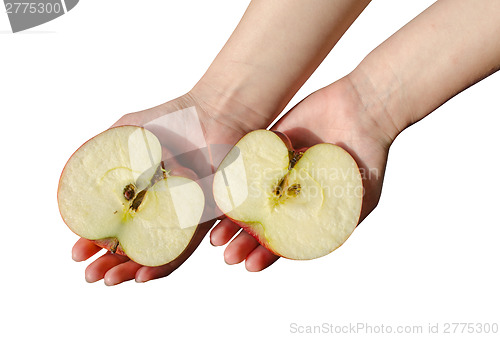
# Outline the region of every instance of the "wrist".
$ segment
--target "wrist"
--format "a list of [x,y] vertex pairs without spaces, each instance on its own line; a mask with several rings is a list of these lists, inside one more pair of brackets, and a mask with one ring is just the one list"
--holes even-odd
[[390,67],[379,60],[372,61],[367,58],[352,72],[346,76],[355,90],[368,116],[373,122],[388,139],[390,143],[407,127],[413,123],[408,116],[412,116],[409,107],[406,103],[404,87]]
[[244,66],[239,69],[214,69],[213,64],[207,72],[190,91],[189,93],[197,102],[208,116],[229,127],[246,133],[256,129],[267,128],[283,108],[279,98],[272,94],[263,92],[265,85],[259,85],[258,80],[259,77],[256,71]]

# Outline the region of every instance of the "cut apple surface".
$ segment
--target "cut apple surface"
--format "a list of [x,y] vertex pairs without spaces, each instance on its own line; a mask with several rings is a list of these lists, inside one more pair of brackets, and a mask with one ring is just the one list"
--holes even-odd
[[188,245],[196,230],[204,209],[204,193],[196,182],[185,177],[171,176],[162,167],[162,148],[156,136],[146,129],[134,126],[122,126],[107,130],[82,145],[70,158],[61,175],[58,192],[58,204],[63,219],[70,229],[80,236],[94,241],[99,245],[118,253],[123,253],[136,262],[148,266],[156,266],[166,264],[180,255]]
[[359,221],[363,192],[362,179],[356,162],[345,150],[338,146],[326,143],[316,145],[304,151],[294,151],[286,137],[267,130],[257,130],[246,135],[239,141],[222,162],[215,175],[213,189],[215,201],[222,212],[239,224],[263,245],[275,254],[292,259],[312,259],[326,255],[342,245],[351,234]]

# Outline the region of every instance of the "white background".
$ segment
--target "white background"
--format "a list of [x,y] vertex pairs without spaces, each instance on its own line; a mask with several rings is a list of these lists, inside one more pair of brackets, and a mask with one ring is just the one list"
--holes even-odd
[[[17,336],[107,335],[112,336],[203,336],[214,332],[219,336],[292,336],[291,324],[305,326],[326,324],[422,325],[426,331],[428,324],[455,322],[500,322],[499,221],[500,160],[498,155],[500,111],[500,74],[495,74],[456,97],[421,122],[402,133],[391,148],[383,194],[379,205],[339,250],[323,258],[306,262],[280,260],[262,273],[248,273],[243,265],[229,266],[223,262],[223,248],[212,248],[207,238],[184,265],[167,278],[143,284],[129,282],[114,287],[84,282],[85,263],[72,262],[70,251],[77,237],[65,226],[58,213],[56,195],[59,175],[67,159],[84,141],[107,128],[123,114],[155,106],[187,92],[202,75],[236,26],[249,1],[228,0],[140,1],[116,0],[98,1],[82,0],[72,11],[58,19],[23,33],[11,34],[6,13],[0,12],[0,76],[1,216],[0,335]],[[373,1],[291,103],[288,109],[308,94],[332,82],[351,71],[367,53],[433,2],[411,1]]]

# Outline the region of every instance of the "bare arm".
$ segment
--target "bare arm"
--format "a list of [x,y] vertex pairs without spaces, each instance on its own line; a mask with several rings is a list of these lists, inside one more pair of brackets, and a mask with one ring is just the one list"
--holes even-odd
[[[365,173],[363,182],[365,189],[363,200],[362,218],[368,215],[377,204],[380,197],[388,150],[395,137],[407,126],[421,119],[456,94],[498,69],[500,65],[500,0],[439,0],[435,4],[412,21],[369,54],[352,73],[330,85],[310,95],[280,119],[275,128],[289,136],[294,144],[301,146],[310,146],[320,142],[336,143],[348,149]],[[256,271],[265,268],[275,260],[262,246],[256,246],[255,240],[242,232],[229,243],[225,251],[226,262],[231,264],[245,261],[248,270]],[[239,226],[224,218],[211,232],[212,244],[225,245],[237,231]]]
[[376,106],[377,119],[385,123],[387,134],[393,138],[406,127],[420,120],[452,97],[500,68],[500,0],[439,0],[369,54],[349,76],[364,102],[371,106]]
[[[209,89],[217,94],[207,96],[205,103],[212,107],[219,107],[222,116],[214,116],[224,119],[235,128],[245,127],[245,132],[255,129],[267,127],[281,111],[297,91],[319,65],[348,28],[368,4],[371,0],[252,0],[242,19],[226,44],[192,92],[198,92]],[[249,109],[232,108],[241,105]],[[226,110],[232,111],[231,116],[227,116]]]
[[[238,26],[226,44],[202,78],[189,93],[171,101],[150,109],[125,115],[114,125],[145,125],[173,112],[195,107],[208,144],[233,144],[245,133],[254,129],[267,127],[321,62],[354,20],[369,2],[368,0],[253,0]],[[93,282],[104,278],[107,285],[117,284],[134,278],[140,282],[167,276],[184,262],[199,243],[210,227],[204,224],[199,236],[191,242],[190,247],[173,262],[159,267],[144,267],[123,257],[107,253],[97,259],[88,266],[86,272],[86,281]],[[90,241],[81,239],[73,247],[74,260],[84,261],[101,250]],[[260,270],[277,259],[270,253],[265,251],[260,253]],[[186,135],[199,129],[185,128]]]

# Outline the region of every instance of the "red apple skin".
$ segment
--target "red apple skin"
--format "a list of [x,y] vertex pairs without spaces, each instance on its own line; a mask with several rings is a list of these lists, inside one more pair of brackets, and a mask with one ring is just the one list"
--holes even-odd
[[[252,227],[248,224],[244,222],[234,219],[227,215],[224,215],[228,218],[233,222],[237,224],[244,230],[257,240],[261,245],[274,254],[278,256],[284,257],[278,253],[271,248],[268,243],[264,239],[259,237],[259,236]],[[290,140],[288,136],[281,132],[277,131],[273,131],[283,142],[289,151],[296,153],[300,152],[304,152],[309,148],[302,148],[299,150],[294,149]],[[224,213],[223,212],[219,210],[220,213]]]
[[[291,260],[295,260],[294,259],[282,255],[277,252],[270,247],[268,242],[265,241],[265,239],[259,237],[259,236],[255,231],[250,225],[246,223],[232,218],[226,215],[226,217],[230,219],[230,220],[238,225],[245,231],[257,240],[259,243],[261,245],[276,256],[283,257]],[[342,246],[343,242],[339,247],[335,248],[337,249],[341,246]],[[358,220],[359,222],[359,217]]]
[[226,215],[230,220],[238,225],[245,231],[253,237],[264,247],[272,253],[277,256],[284,257],[270,247],[268,242],[267,242],[262,238],[259,237],[259,236],[251,226],[246,223],[232,218]]
[[275,130],[271,131],[276,134],[283,142],[290,152],[291,151],[295,151],[289,138],[287,135],[279,131],[273,131]]
[[[244,230],[253,237],[264,247],[272,253],[277,256],[282,257],[289,259],[291,258],[285,257],[272,249],[272,247],[270,247],[268,242],[266,242],[264,238],[260,238],[259,236],[252,227],[252,226],[244,222],[234,219],[227,215],[224,215],[228,218],[233,222],[240,226]],[[297,150],[294,149],[290,140],[288,136],[281,132],[272,130],[283,142],[286,146],[289,151],[296,153],[303,153],[307,151],[310,147],[304,147]],[[220,209],[219,210],[220,213],[224,213]],[[358,220],[359,222],[359,217]]]
[[107,238],[105,239],[91,240],[94,244],[111,252],[115,254],[120,255],[127,256],[126,254],[119,243],[118,239],[114,238]]
[[[111,252],[118,255],[127,256],[127,254],[123,251],[122,247],[119,243],[117,238],[104,238],[102,239],[90,240],[96,245]],[[182,176],[193,180],[197,180],[198,178],[195,173],[191,170],[187,168],[183,167],[173,158],[169,161],[170,167],[168,167],[172,176]],[[59,188],[61,181],[62,177],[62,173],[66,167],[69,161],[73,155],[77,152],[85,145],[89,142],[103,133],[109,130],[109,129],[102,132],[91,138],[85,142],[75,150],[66,163],[61,173],[58,185],[57,200],[59,205]],[[143,128],[136,125],[123,125],[112,128],[131,127]],[[71,229],[66,222],[61,213],[60,212],[61,217],[70,230]],[[76,235],[81,236],[76,233]],[[162,154],[165,156],[165,153]]]
[[[114,253],[121,255],[126,256],[125,252],[122,249],[121,245],[116,246],[117,238],[104,238],[106,239],[90,240],[96,245],[109,251],[113,251],[115,246],[116,251]],[[62,174],[68,163],[71,158],[77,152],[85,145],[96,137],[109,130],[108,129],[91,138],[85,142],[75,151],[73,153],[68,160],[65,165],[61,173],[58,186],[57,199],[59,205],[59,188],[62,178]],[[132,127],[140,127],[135,125],[124,125],[116,127],[115,128],[134,126]],[[61,213],[60,212],[61,217],[70,230],[71,229],[66,222]],[[76,232],[75,234],[79,236]]]

